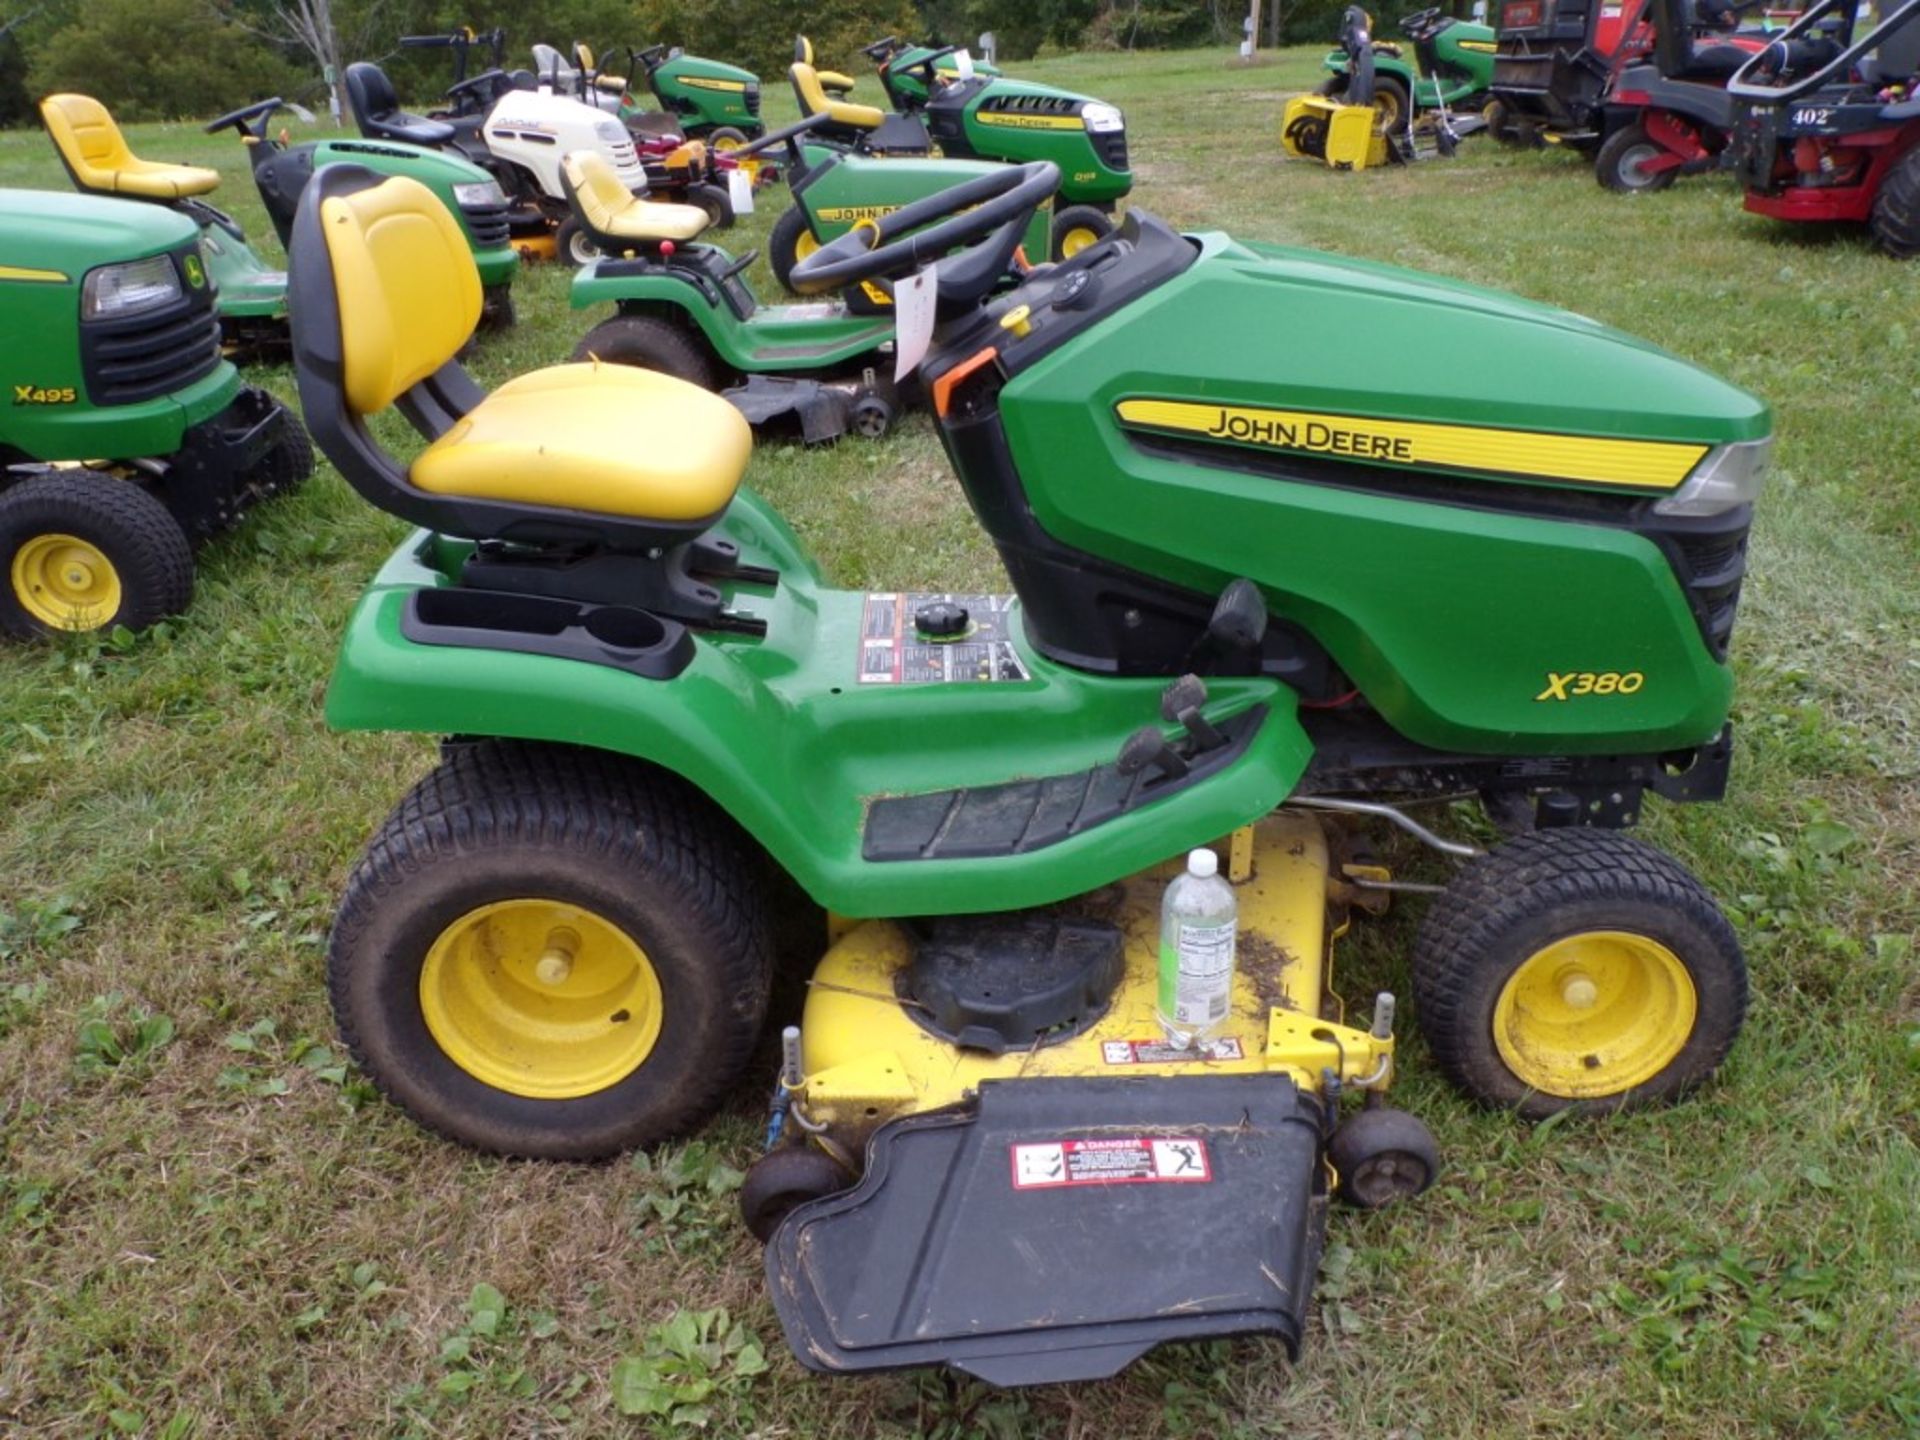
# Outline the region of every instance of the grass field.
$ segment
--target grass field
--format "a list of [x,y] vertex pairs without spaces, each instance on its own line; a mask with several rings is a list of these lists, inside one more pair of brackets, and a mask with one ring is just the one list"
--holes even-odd
[[[1405,1049],[1403,1099],[1439,1133],[1451,1168],[1421,1202],[1382,1216],[1336,1215],[1309,1349],[1296,1367],[1268,1344],[1243,1342],[1164,1351],[1109,1385],[1000,1395],[926,1376],[823,1382],[789,1360],[763,1293],[755,1244],[733,1222],[731,1187],[753,1153],[772,1056],[701,1139],[649,1159],[576,1169],[473,1157],[418,1131],[342,1063],[322,988],[324,936],[356,850],[433,752],[408,737],[333,737],[319,705],[345,617],[360,587],[402,531],[326,470],[204,554],[192,613],[134,644],[73,643],[0,652],[0,1435],[181,1437],[604,1436],[691,1433],[700,1415],[624,1418],[650,1404],[704,1411],[708,1434],[841,1437],[1920,1436],[1920,271],[1879,257],[1857,236],[1793,232],[1742,214],[1729,182],[1701,178],[1648,198],[1604,194],[1573,157],[1469,144],[1456,162],[1365,175],[1339,175],[1277,158],[1281,97],[1312,82],[1314,55],[1251,70],[1207,54],[1065,58],[1027,68],[1126,107],[1139,177],[1134,200],[1190,227],[1218,228],[1432,269],[1564,305],[1644,335],[1765,395],[1781,437],[1734,661],[1742,748],[1730,801],[1657,813],[1646,829],[1697,868],[1740,927],[1754,973],[1753,1009],[1720,1081],[1682,1108],[1610,1122],[1531,1126],[1474,1110],[1435,1078],[1417,1039]],[[981,540],[923,419],[879,444],[766,446],[748,477],[787,511],[837,580],[853,585],[994,584],[992,552]],[[527,272],[518,287],[521,325],[474,368],[485,382],[564,358],[589,321],[566,308],[566,276]],[[142,154],[218,164],[221,202],[271,251],[269,228],[232,137],[140,127]],[[1413,906],[1367,930],[1348,954],[1343,989],[1406,988]],[[0,185],[66,188],[38,133],[0,135]],[[1296,348],[1383,344],[1372,336],[1288,333]],[[1473,365],[1433,336],[1434,366]],[[769,207],[728,243],[764,237]]]

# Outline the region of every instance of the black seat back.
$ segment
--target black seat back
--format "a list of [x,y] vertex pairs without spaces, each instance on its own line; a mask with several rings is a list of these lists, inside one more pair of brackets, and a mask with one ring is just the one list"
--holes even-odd
[[381,68],[372,62],[355,62],[347,67],[345,78],[349,104],[362,135],[433,147],[444,145],[453,139],[455,128],[442,122],[422,118],[402,111],[393,84]]

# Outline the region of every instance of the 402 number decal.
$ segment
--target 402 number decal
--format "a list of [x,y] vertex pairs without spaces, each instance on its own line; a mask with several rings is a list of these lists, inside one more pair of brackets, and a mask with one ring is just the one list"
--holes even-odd
[[1547,687],[1534,697],[1536,702],[1569,701],[1577,697],[1615,695],[1631,695],[1639,691],[1645,683],[1644,673],[1637,671],[1622,672],[1547,672]]

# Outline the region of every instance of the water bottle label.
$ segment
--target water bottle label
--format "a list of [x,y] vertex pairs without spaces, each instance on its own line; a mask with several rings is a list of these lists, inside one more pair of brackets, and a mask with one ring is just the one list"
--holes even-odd
[[1171,954],[1163,943],[1160,971],[1160,1009],[1178,1024],[1203,1027],[1225,1019],[1229,1009],[1237,927],[1231,924],[1212,926],[1179,925],[1177,951]]

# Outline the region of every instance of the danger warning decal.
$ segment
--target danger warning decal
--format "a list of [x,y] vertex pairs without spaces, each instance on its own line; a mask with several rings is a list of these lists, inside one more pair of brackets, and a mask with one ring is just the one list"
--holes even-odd
[[1208,1183],[1213,1179],[1206,1142],[1198,1137],[1127,1137],[1016,1143],[1011,1146],[1012,1183],[1016,1190],[1124,1183]]
[[1201,1045],[1178,1049],[1162,1040],[1107,1041],[1102,1043],[1103,1061],[1109,1065],[1149,1065],[1216,1060],[1239,1060],[1245,1057],[1241,1043],[1236,1037],[1223,1037]]
[[[1015,597],[1008,595],[927,593],[869,593],[865,598],[861,627],[859,684],[909,684],[978,683],[1027,680],[1029,676],[1010,638],[1007,612]],[[915,617],[933,605],[965,611],[965,628],[951,637],[936,638],[919,633]]]

